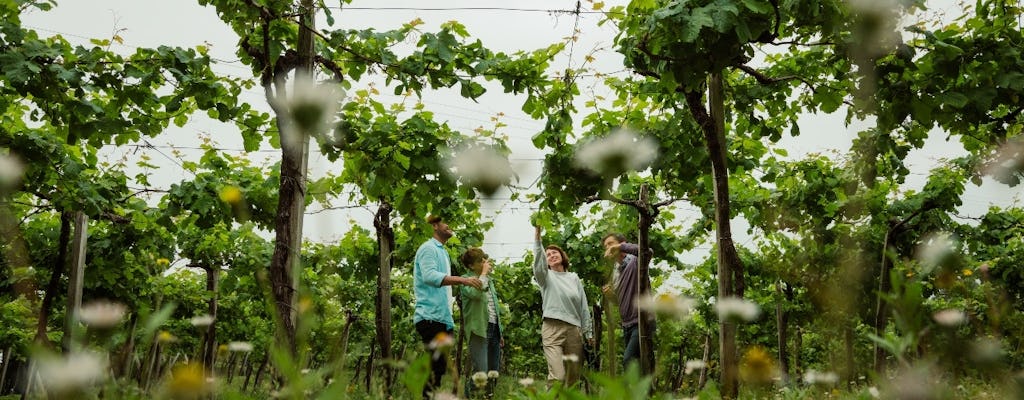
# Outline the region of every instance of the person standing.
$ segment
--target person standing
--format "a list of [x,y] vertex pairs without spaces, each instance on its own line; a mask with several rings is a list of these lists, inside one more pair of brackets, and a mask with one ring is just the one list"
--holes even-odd
[[593,342],[591,318],[588,301],[581,281],[577,274],[569,271],[569,259],[564,250],[555,245],[542,246],[540,226],[535,229],[535,255],[533,269],[534,277],[540,287],[542,296],[543,319],[541,332],[544,352],[548,368],[548,382],[560,381],[568,385],[574,385],[579,377],[580,363],[584,356],[583,349],[583,338]]
[[[454,320],[452,314],[452,296],[451,285],[462,285],[482,289],[482,282],[477,278],[468,278],[451,275],[451,260],[444,245],[454,234],[442,217],[430,216],[427,221],[433,227],[433,236],[419,247],[416,253],[414,264],[413,279],[415,306],[413,321],[416,329],[424,343],[433,348],[441,344],[450,342],[454,331]],[[447,354],[443,351],[434,350],[431,362],[431,376],[423,390],[424,397],[438,388],[442,378],[447,369]]]
[[617,299],[625,346],[623,353],[623,369],[628,368],[629,364],[639,360],[640,351],[638,326],[639,316],[637,307],[638,297],[638,271],[637,258],[639,245],[628,243],[624,235],[617,233],[613,233],[605,236],[602,240],[602,244],[605,250],[605,256],[615,263],[613,271],[613,284],[602,287],[603,293],[607,296],[613,295]]
[[[484,286],[482,290],[464,285],[460,290],[465,329],[469,337],[469,352],[472,365],[472,372],[483,372],[498,371],[503,343],[500,319],[500,305],[493,280],[490,276],[491,262],[487,255],[479,248],[470,248],[459,257],[460,263],[469,271],[463,277],[480,279]],[[494,382],[488,378],[487,397],[493,397]],[[466,386],[466,395],[468,399],[475,383],[467,379]]]

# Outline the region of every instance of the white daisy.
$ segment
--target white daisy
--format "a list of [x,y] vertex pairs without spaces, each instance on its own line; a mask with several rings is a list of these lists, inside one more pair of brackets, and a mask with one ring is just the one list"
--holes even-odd
[[629,129],[618,129],[607,136],[582,145],[576,152],[575,157],[576,164],[582,167],[606,176],[617,176],[627,171],[640,171],[648,167],[658,157],[658,147],[656,142],[652,139],[638,135]]
[[455,151],[451,157],[445,160],[446,170],[456,177],[460,178],[468,184],[476,188],[486,196],[491,196],[503,185],[508,184],[516,175],[507,158],[491,147],[475,145],[463,147]]
[[757,318],[760,312],[758,305],[750,301],[744,299],[733,297],[727,297],[718,300],[715,305],[716,310],[719,318],[723,320],[732,318],[736,318],[743,321],[752,321]]
[[104,300],[92,302],[81,307],[78,315],[78,319],[91,328],[110,328],[116,326],[122,321],[127,309],[125,305]]

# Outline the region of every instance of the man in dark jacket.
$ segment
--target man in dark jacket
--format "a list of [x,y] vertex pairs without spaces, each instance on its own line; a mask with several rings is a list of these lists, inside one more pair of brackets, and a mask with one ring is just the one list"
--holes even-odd
[[637,308],[638,292],[638,268],[637,263],[638,245],[627,243],[623,234],[613,233],[602,238],[602,244],[605,249],[605,256],[615,262],[615,267],[613,271],[613,284],[603,286],[604,295],[611,295],[613,290],[618,301],[625,346],[623,354],[623,365],[626,369],[630,363],[639,359],[639,343],[638,320],[639,313]]

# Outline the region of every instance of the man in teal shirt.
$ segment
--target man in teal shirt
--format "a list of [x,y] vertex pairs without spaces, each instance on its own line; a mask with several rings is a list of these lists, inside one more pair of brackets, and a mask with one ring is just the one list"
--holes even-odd
[[435,351],[446,343],[451,343],[454,331],[454,321],[452,315],[452,300],[451,285],[467,285],[480,290],[483,286],[479,279],[451,275],[451,261],[444,244],[455,234],[440,216],[430,216],[427,221],[433,227],[433,237],[422,244],[417,251],[414,262],[413,281],[415,301],[414,324],[424,343],[435,349],[431,363],[432,374],[422,394],[425,398],[438,387],[447,368],[447,357],[443,351]]

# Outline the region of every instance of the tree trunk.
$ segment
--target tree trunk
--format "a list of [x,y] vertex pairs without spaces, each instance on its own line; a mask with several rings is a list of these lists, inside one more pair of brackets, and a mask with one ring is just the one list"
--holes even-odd
[[[874,325],[875,335],[881,337],[885,337],[885,333],[887,314],[886,303],[882,297],[882,295],[889,292],[891,288],[890,276],[891,263],[887,254],[890,237],[892,233],[892,228],[886,232],[882,248],[882,257],[879,275],[879,287],[877,296],[876,310],[874,318]],[[884,372],[885,366],[885,352],[883,348],[876,343],[874,346],[874,370],[880,376]]]
[[591,356],[595,361],[596,365],[593,366],[595,372],[601,370],[601,345],[603,337],[604,322],[603,317],[603,310],[600,304],[594,304],[592,308],[593,322],[594,342],[595,344],[591,350],[592,352]]
[[6,380],[10,365],[12,360],[11,359],[13,355],[13,348],[9,345],[4,351],[2,355],[2,367],[0,367],[0,396],[2,396],[6,393],[4,390],[6,386]]
[[[306,187],[306,172],[308,160],[309,135],[303,132],[299,141],[280,140],[282,153],[280,168],[280,180],[278,209],[275,221],[275,246],[269,269],[269,278],[278,316],[281,322],[281,329],[278,336],[278,343],[296,355],[295,296],[298,286]],[[314,72],[313,45],[312,30],[315,26],[315,10],[313,0],[302,0],[298,44],[299,66],[297,73],[311,78]],[[282,115],[282,110],[275,109],[279,131],[286,135],[292,128]],[[274,77],[271,81],[277,85],[277,97],[283,97],[283,77]],[[268,101],[275,102],[269,96]]]
[[[607,297],[602,296],[603,309],[607,321],[607,334],[605,338],[606,344],[605,355],[606,353],[606,373],[610,376],[616,376],[618,364],[617,359],[618,354],[615,333],[615,326],[618,322],[614,314],[614,309],[612,306],[613,301]],[[610,278],[608,283],[611,283]]]
[[[713,73],[708,80],[710,113],[705,109],[700,92],[686,92],[688,107],[703,132],[711,165],[714,184],[715,214],[717,253],[718,299],[730,297],[742,297],[744,286],[742,263],[736,251],[731,232],[727,158],[727,146],[725,142],[724,121],[724,97],[721,73]],[[737,398],[738,393],[738,363],[736,337],[736,324],[726,320],[720,320],[719,324],[722,396],[729,399]]]
[[336,360],[333,373],[334,379],[340,381],[344,376],[344,372],[346,368],[348,352],[349,337],[352,324],[356,321],[356,317],[351,310],[346,310],[346,321],[341,335],[335,348],[337,352],[332,354],[331,359]]
[[149,357],[147,357],[145,365],[143,366],[144,370],[142,375],[143,379],[141,385],[144,390],[148,390],[155,374],[156,374],[159,362],[161,346],[159,342],[154,341],[149,351]]
[[798,376],[802,374],[801,367],[800,357],[802,353],[802,328],[797,325],[796,329],[794,341],[793,362],[793,373]]
[[366,392],[369,393],[371,392],[371,380],[375,356],[377,346],[371,346],[371,351],[366,361],[366,367],[365,382]]
[[464,397],[463,389],[459,384],[459,378],[463,376],[463,372],[470,370],[464,367],[462,360],[463,352],[463,348],[465,337],[464,311],[461,296],[457,296],[455,300],[459,310],[459,325],[457,334],[455,364],[455,370],[453,374],[455,384],[453,392],[458,394],[458,397]]
[[41,344],[48,348],[52,348],[52,345],[47,336],[47,330],[53,299],[55,298],[60,286],[60,279],[66,269],[67,259],[67,252],[70,240],[72,216],[70,212],[65,211],[61,213],[59,236],[57,246],[57,255],[52,266],[50,279],[47,286],[40,308],[37,323],[36,342]]
[[789,364],[789,355],[787,350],[788,336],[788,324],[789,316],[785,309],[787,302],[792,302],[792,292],[791,287],[782,282],[777,282],[776,287],[777,292],[780,296],[776,308],[778,351],[783,384],[788,384],[790,375]]
[[127,341],[122,348],[120,356],[118,358],[118,364],[116,368],[116,372],[118,376],[124,378],[128,377],[131,371],[132,357],[134,355],[135,347],[135,336],[138,320],[138,313],[132,313],[130,317]]
[[257,371],[253,384],[252,390],[254,391],[258,389],[262,377],[264,373],[269,362],[269,349],[267,353],[264,357]]
[[685,336],[677,348],[677,357],[678,363],[672,385],[671,387],[674,392],[678,392],[682,384],[685,373],[686,356],[685,352],[686,344]]
[[852,320],[843,324],[845,351],[845,361],[846,363],[842,377],[847,382],[848,386],[853,380],[855,372],[854,357],[854,338],[853,323]]
[[74,333],[77,328],[79,310],[81,305],[87,240],[88,235],[87,226],[88,218],[83,212],[75,212],[74,233],[70,257],[70,268],[67,301],[67,309],[64,324],[64,333],[62,347],[66,353],[71,350]]
[[[638,271],[637,288],[638,298],[643,299],[651,296],[650,289],[651,288],[649,270],[650,261],[649,244],[649,235],[650,227],[653,223],[652,212],[649,204],[647,184],[643,184],[640,188],[638,204],[639,208],[639,230],[637,260]],[[641,372],[645,375],[649,375],[654,378],[653,330],[651,314],[645,309],[639,309],[638,325]]]
[[390,214],[392,210],[390,203],[381,201],[374,219],[374,225],[377,232],[379,252],[379,268],[376,304],[376,327],[378,343],[381,350],[381,359],[387,361],[381,364],[385,390],[390,390],[392,383],[392,375],[389,367],[392,356],[391,349],[392,345],[391,316],[391,283],[390,276],[393,266],[393,252],[395,245],[394,231],[391,227]]
[[711,337],[711,333],[706,333],[705,338],[704,349],[702,358],[703,366],[701,369],[697,387],[697,391],[702,390],[707,381],[707,376],[709,367],[710,359]]
[[208,326],[204,336],[204,340],[203,353],[201,361],[208,373],[212,373],[214,369],[217,350],[216,335],[218,303],[218,298],[217,294],[220,268],[215,266],[206,265],[202,268],[206,271],[207,277],[207,284],[206,289],[209,297],[208,302],[208,313],[213,318],[213,322]]

